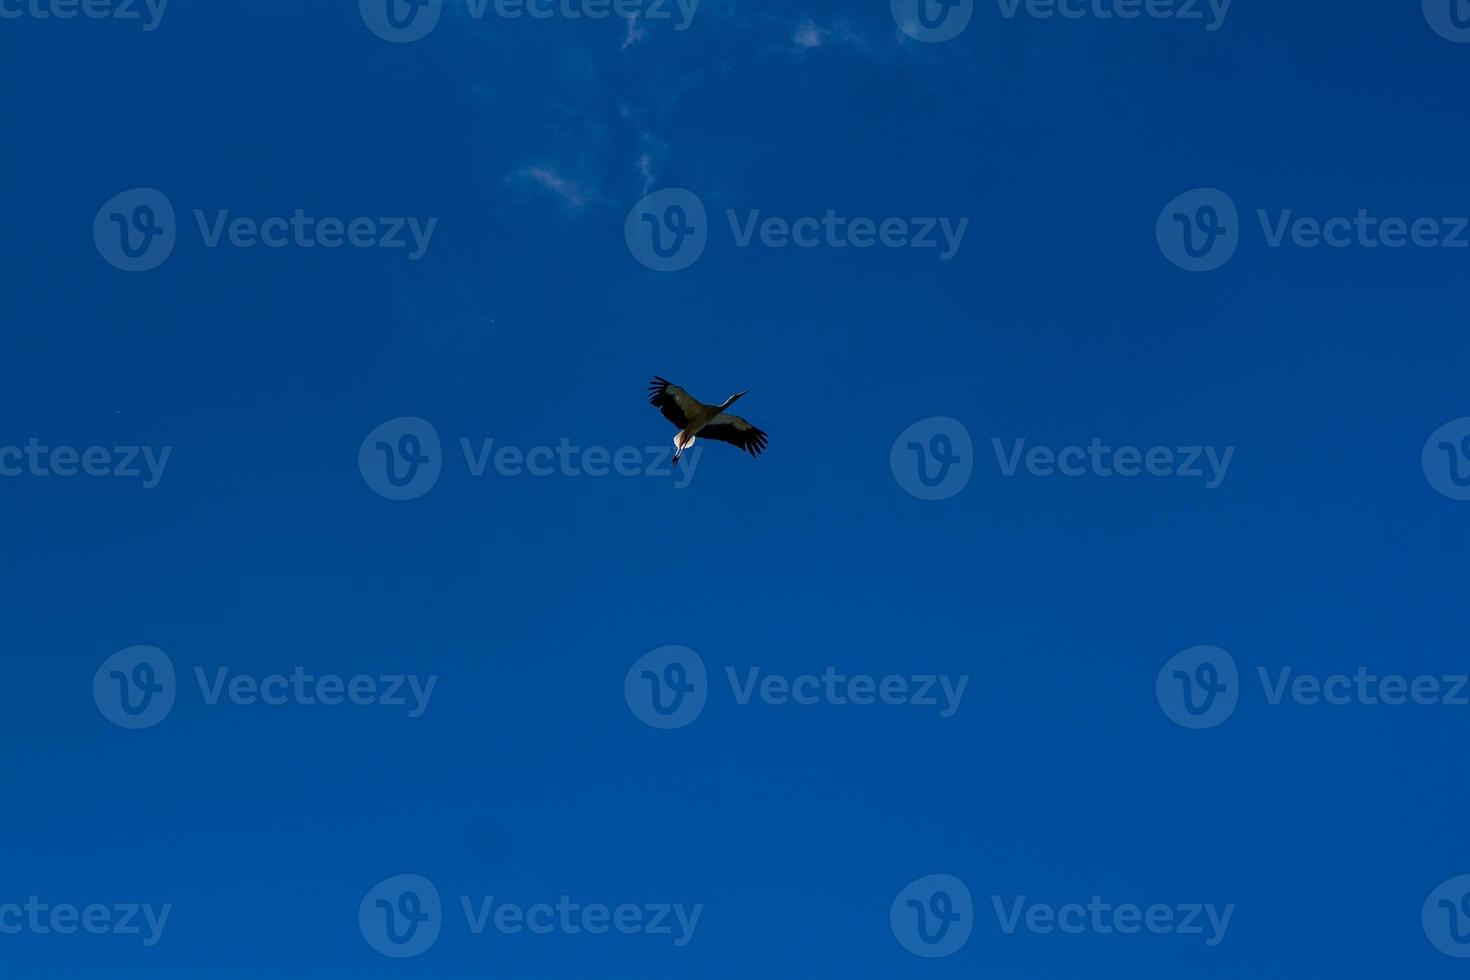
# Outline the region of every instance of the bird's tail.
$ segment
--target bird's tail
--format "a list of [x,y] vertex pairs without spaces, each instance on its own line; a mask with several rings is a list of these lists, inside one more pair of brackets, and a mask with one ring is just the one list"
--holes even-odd
[[676,466],[683,452],[695,443],[695,436],[687,436],[682,430],[674,437],[674,442],[676,449],[671,463]]

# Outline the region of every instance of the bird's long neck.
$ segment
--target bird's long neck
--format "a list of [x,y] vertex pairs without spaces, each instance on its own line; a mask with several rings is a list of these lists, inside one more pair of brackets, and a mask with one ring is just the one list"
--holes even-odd
[[718,411],[723,411],[732,405],[741,396],[737,395],[733,395],[718,407]]

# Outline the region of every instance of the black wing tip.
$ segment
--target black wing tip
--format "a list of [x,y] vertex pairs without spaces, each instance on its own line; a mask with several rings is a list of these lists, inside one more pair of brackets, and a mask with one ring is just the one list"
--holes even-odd
[[753,456],[759,456],[767,447],[768,437],[765,431],[746,424],[747,428],[742,428],[733,424],[710,425],[700,430],[699,435],[716,441],[720,441],[732,445],[737,449]]
[[767,434],[762,430],[753,428],[738,444],[738,448],[757,458],[766,449],[768,442]]

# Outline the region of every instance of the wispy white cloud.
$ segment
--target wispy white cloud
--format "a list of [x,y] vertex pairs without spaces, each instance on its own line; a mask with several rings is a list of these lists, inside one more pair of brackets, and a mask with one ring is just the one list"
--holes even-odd
[[528,180],[537,184],[560,198],[570,207],[576,209],[600,199],[598,193],[580,182],[566,177],[552,167],[544,165],[531,165],[520,168],[506,177],[506,183],[518,180]]
[[791,39],[798,49],[805,50],[821,47],[827,33],[810,20],[806,20],[798,25]]
[[804,18],[793,29],[790,39],[792,53],[799,54],[821,48],[839,45],[852,49],[863,55],[882,61],[885,56],[883,49],[873,43],[849,22],[842,19],[835,20],[828,26],[823,26],[810,18]]
[[639,135],[639,151],[636,163],[641,185],[641,194],[649,193],[656,181],[658,170],[667,152],[667,144],[647,130],[642,130]]
[[621,46],[621,49],[625,50],[632,45],[643,39],[647,29],[640,24],[640,18],[636,12],[632,16],[627,18],[625,32]]
[[638,157],[638,169],[642,182],[641,193],[646,195],[650,190],[655,179],[655,173],[653,167],[653,158],[650,152],[645,151]]

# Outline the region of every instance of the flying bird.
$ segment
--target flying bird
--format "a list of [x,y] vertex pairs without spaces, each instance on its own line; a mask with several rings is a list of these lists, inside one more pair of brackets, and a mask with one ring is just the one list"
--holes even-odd
[[659,409],[663,416],[680,429],[674,440],[676,449],[673,459],[675,466],[684,451],[694,444],[698,436],[728,443],[755,456],[761,455],[767,444],[767,434],[740,417],[726,414],[724,410],[746,394],[749,389],[732,395],[720,406],[707,405],[695,399],[682,388],[657,375],[650,384],[650,404]]

